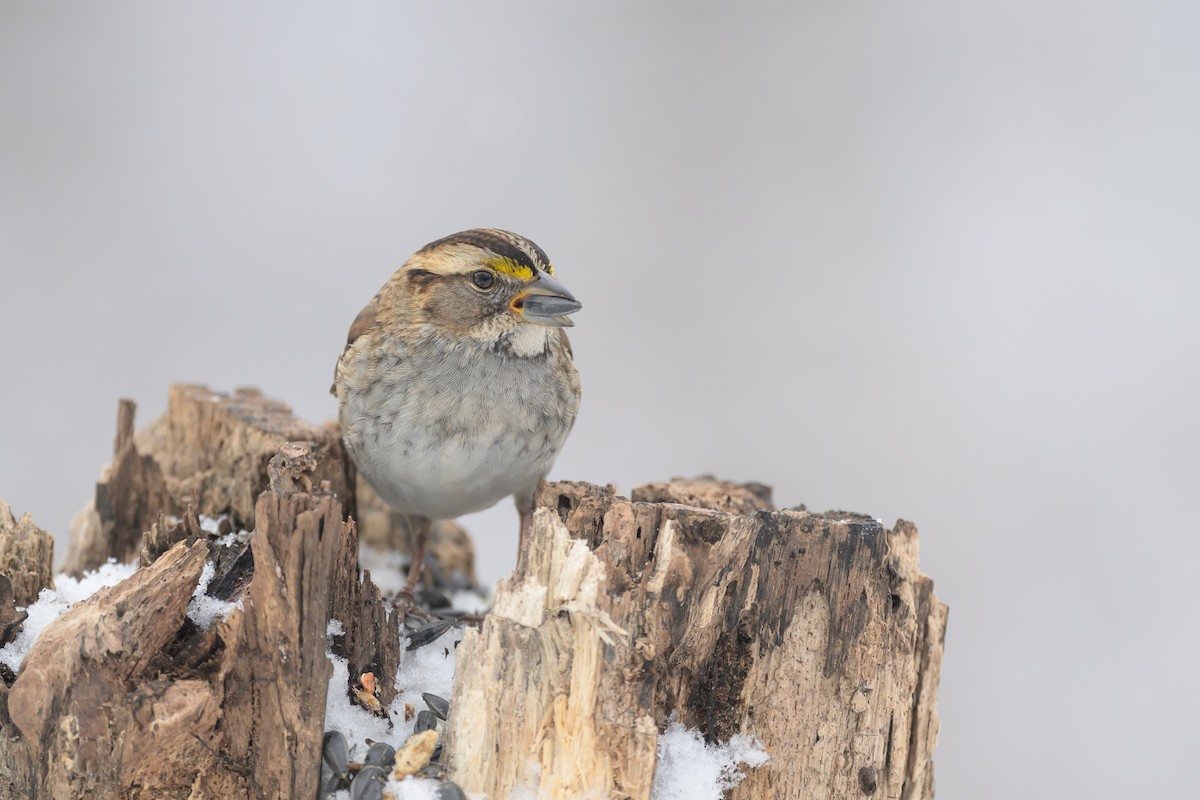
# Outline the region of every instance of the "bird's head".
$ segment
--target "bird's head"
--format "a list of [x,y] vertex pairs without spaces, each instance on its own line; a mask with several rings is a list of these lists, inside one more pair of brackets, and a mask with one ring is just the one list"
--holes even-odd
[[582,306],[554,276],[554,271],[544,251],[529,239],[510,232],[496,229],[473,229],[451,235],[428,244],[409,259],[398,272],[393,283],[408,296],[409,321],[435,328],[453,336],[463,336],[486,341],[508,336],[521,327],[560,328],[572,326],[569,316]]

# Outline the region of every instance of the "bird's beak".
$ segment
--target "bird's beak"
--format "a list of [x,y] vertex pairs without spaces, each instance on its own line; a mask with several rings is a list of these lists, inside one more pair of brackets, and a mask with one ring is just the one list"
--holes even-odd
[[567,289],[547,273],[538,273],[538,278],[523,291],[513,298],[511,305],[514,312],[518,314],[524,321],[549,327],[570,327],[574,324],[567,316],[581,309],[582,306]]

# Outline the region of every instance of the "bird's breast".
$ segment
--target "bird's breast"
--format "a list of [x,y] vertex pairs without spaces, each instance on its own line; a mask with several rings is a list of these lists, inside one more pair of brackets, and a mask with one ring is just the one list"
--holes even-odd
[[340,412],[346,444],[360,471],[386,501],[398,510],[441,519],[481,510],[514,493],[528,492],[548,472],[574,420],[578,402],[571,365],[552,352],[541,358],[512,358],[462,347],[446,347],[379,358],[363,357],[364,376],[346,375],[340,395]]

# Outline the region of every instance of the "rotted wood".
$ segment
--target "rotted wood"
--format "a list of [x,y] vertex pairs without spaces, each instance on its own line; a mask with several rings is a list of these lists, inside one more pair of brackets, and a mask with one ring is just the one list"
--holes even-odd
[[173,385],[169,390],[167,411],[143,430],[134,432],[134,402],[122,399],[118,409],[118,427],[112,463],[102,470],[93,501],[72,520],[70,545],[62,568],[73,574],[98,566],[111,556],[123,562],[138,556],[143,532],[150,530],[162,514],[168,517],[180,515],[191,505],[198,514],[216,517],[227,514],[234,526],[252,528],[256,498],[269,485],[268,464],[287,442],[305,443],[312,464],[304,479],[312,482],[308,489],[327,481],[342,504],[353,508],[352,480],[336,426],[315,425],[296,418],[287,405],[264,396],[259,390],[242,388],[227,396],[197,385]]
[[7,744],[0,772],[0,797],[72,798],[83,797],[176,798],[314,798],[318,787],[325,693],[332,670],[325,652],[331,585],[355,578],[333,572],[349,538],[339,503],[332,496],[268,491],[259,496],[251,545],[256,566],[242,607],[205,632],[186,620],[188,604],[210,551],[206,541],[182,542],[121,583],[72,608],[44,631],[26,658],[0,712],[0,733]]
[[635,502],[656,503],[669,503],[728,512],[734,514],[750,514],[762,510],[775,510],[771,487],[758,483],[738,483],[719,480],[706,476],[699,479],[676,479],[666,482],[657,482],[635,487],[631,493],[630,499]]
[[[633,494],[667,502],[634,502],[587,483],[544,484],[538,495],[532,535],[512,578],[499,584],[492,614],[458,646],[458,674],[445,748],[453,779],[467,790],[504,798],[521,786],[541,797],[649,797],[656,763],[656,737],[672,716],[717,742],[743,731],[761,739],[772,757],[734,789],[732,798],[928,798],[933,792],[932,750],[937,736],[936,702],[946,611],[917,567],[917,530],[903,521],[890,531],[870,517],[848,514],[818,515],[799,510],[773,511],[760,486],[740,492],[704,480],[638,489]],[[678,500],[716,507],[683,506]]]
[[[194,507],[190,505],[178,519],[169,519],[161,509],[154,523],[142,535],[138,558],[139,566],[147,566],[180,542],[192,543],[207,538],[207,532],[203,530]],[[226,523],[226,528],[231,530],[231,526]]]
[[35,524],[28,513],[17,520],[8,505],[0,499],[0,574],[10,581],[13,601],[19,606],[26,606],[34,602],[42,588],[52,586],[53,537]]
[[[372,671],[385,704],[391,701],[401,654],[399,618],[389,619],[388,607],[367,575],[359,582],[356,533],[328,483],[314,480],[320,465],[307,444],[284,444],[267,467],[269,485],[256,504],[249,547],[221,543],[228,537],[204,532],[190,511],[176,524],[158,520],[142,539],[143,555],[179,539],[156,557],[146,557],[132,577],[72,608],[47,628],[26,657],[10,689],[0,682],[0,799],[102,797],[211,799],[316,797],[326,692],[332,669],[326,655],[326,631],[331,615],[344,625],[332,649],[350,660],[352,682]],[[207,594],[232,601],[244,595],[241,609],[204,631],[187,618],[188,605],[207,559],[217,566]],[[353,686],[338,687],[351,697]]]
[[[0,574],[0,649],[14,640],[28,617],[28,613],[24,608],[18,609],[12,584],[6,576]],[[11,675],[7,665],[0,665],[0,681],[9,686],[15,676]]]
[[255,572],[249,588],[248,612],[240,616],[244,624],[236,658],[229,659],[227,685],[234,687],[223,706],[222,764],[245,765],[245,772],[221,767],[212,773],[213,780],[204,780],[205,797],[314,798],[319,786],[325,698],[332,667],[326,655],[326,635],[333,568],[347,535],[339,503],[330,495],[318,496],[302,493],[286,495],[269,490],[261,495],[257,504],[254,543]]
[[[14,727],[4,731],[8,744],[5,766],[23,768],[25,783],[9,780],[10,797],[50,798],[123,796],[120,790],[141,783],[158,784],[151,775],[176,775],[187,760],[203,757],[201,744],[192,738],[192,731],[204,732],[203,720],[216,712],[196,682],[177,684],[156,680],[156,673],[186,614],[188,602],[202,571],[207,548],[199,543],[190,548],[181,545],[144,571],[76,606],[49,626],[40,636],[25,659],[7,698],[7,715]],[[153,606],[155,613],[138,613]],[[192,728],[193,717],[201,722]]]
[[343,632],[333,637],[331,649],[337,655],[347,659],[351,684],[344,688],[348,697],[355,697],[354,690],[361,685],[361,676],[368,672],[374,677],[378,692],[377,698],[382,708],[388,707],[397,694],[395,678],[400,665],[401,654],[400,615],[390,616],[390,602],[386,602],[367,572],[357,579],[358,536],[353,523],[346,526],[346,541],[338,553],[334,574],[345,577],[334,582],[331,588],[330,618],[341,623]]

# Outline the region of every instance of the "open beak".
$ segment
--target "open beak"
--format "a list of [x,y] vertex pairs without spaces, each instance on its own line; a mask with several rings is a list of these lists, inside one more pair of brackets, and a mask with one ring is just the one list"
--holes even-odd
[[512,308],[524,321],[549,327],[570,327],[574,324],[567,316],[579,310],[582,306],[567,289],[547,273],[539,273],[537,279],[513,299]]

